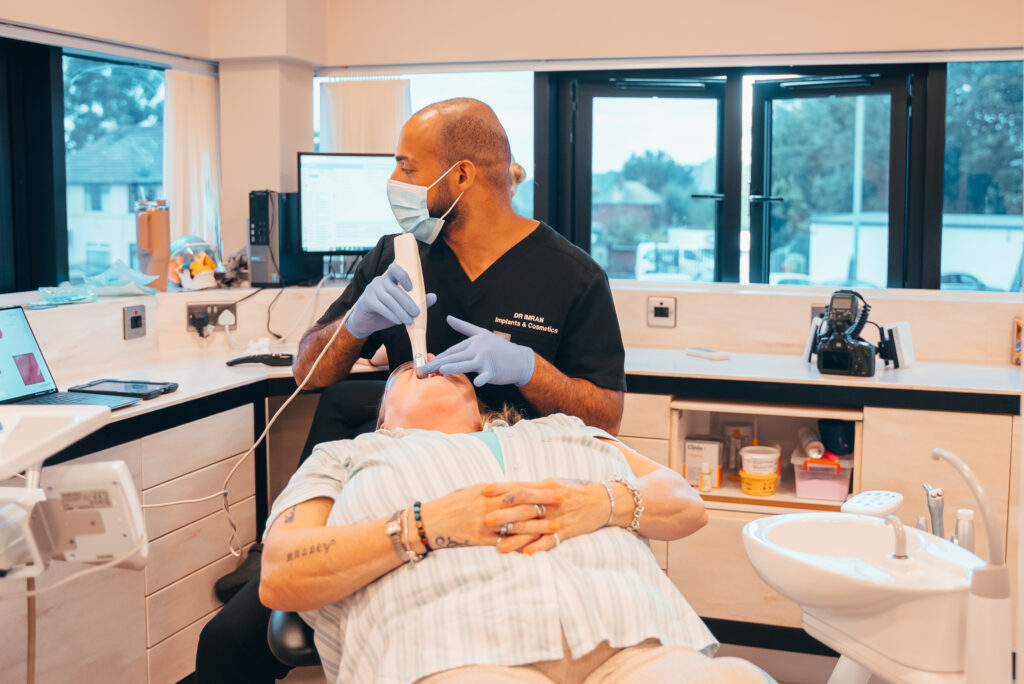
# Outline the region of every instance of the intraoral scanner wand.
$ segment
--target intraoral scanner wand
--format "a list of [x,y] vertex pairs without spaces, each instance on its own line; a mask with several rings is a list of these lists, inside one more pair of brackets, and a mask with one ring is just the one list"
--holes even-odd
[[401,266],[408,275],[412,283],[412,290],[408,293],[419,308],[419,313],[414,319],[412,323],[406,326],[409,335],[412,351],[414,367],[417,377],[422,378],[426,375],[422,369],[427,360],[426,336],[427,314],[426,296],[417,241],[411,233],[404,233],[395,238],[394,244],[395,252],[395,263]]

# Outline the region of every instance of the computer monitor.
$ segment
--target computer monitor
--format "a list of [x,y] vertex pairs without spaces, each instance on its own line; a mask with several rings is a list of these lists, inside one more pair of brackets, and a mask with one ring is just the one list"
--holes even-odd
[[362,254],[375,246],[381,236],[401,231],[387,200],[386,185],[395,167],[394,154],[298,153],[300,250],[307,254]]

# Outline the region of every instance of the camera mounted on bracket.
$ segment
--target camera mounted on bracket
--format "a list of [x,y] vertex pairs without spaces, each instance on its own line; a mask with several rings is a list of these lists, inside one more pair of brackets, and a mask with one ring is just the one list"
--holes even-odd
[[879,328],[879,342],[877,347],[862,338],[861,333],[868,321],[871,307],[859,292],[844,289],[835,291],[832,295],[824,316],[814,319],[808,337],[804,358],[810,363],[817,354],[817,367],[821,373],[869,377],[875,374],[875,355],[881,356],[887,367],[891,362],[895,368],[907,367],[914,360],[908,322],[884,326],[871,322]]

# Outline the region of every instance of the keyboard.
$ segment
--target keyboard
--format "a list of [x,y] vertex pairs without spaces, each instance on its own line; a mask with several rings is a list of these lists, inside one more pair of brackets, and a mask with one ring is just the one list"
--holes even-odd
[[123,397],[119,396],[69,392],[56,392],[18,401],[17,404],[30,405],[95,405],[108,406],[114,409],[136,403],[138,399],[131,397]]

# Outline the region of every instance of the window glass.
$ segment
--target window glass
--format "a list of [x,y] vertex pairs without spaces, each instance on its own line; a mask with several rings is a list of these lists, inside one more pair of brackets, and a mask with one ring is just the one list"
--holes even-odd
[[1000,62],[950,63],[947,69],[941,265],[940,285],[941,289],[1021,291],[1022,232],[1022,158],[1024,154],[1024,135],[1022,131],[1022,102],[1024,98],[1024,62]]
[[889,94],[776,99],[772,103],[771,140],[770,228],[769,279],[770,283],[843,287],[884,288],[887,284],[890,111]]
[[714,281],[716,201],[708,197],[717,190],[718,99],[654,97],[594,97],[591,191],[591,254],[612,278],[647,280]]
[[164,74],[162,70],[65,55],[63,59],[69,269],[72,279],[98,274],[118,259],[136,267],[134,203],[138,198],[154,199],[162,195]]
[[[497,72],[443,73],[428,74],[424,73],[407,74],[396,77],[409,80],[411,108],[412,113],[436,101],[459,97],[470,97],[481,100],[493,108],[507,132],[513,158],[526,170],[526,179],[518,188],[511,202],[519,214],[529,217],[533,216],[534,180],[534,124],[533,71],[502,71]],[[318,150],[320,124],[319,119],[319,86],[321,82],[341,79],[325,77],[314,79],[314,131],[315,145]]]

